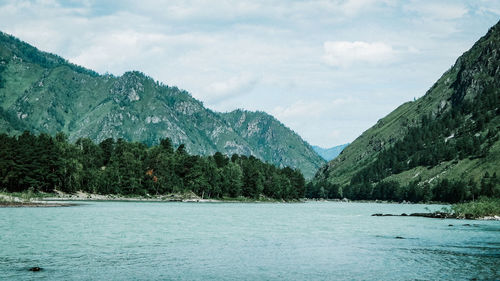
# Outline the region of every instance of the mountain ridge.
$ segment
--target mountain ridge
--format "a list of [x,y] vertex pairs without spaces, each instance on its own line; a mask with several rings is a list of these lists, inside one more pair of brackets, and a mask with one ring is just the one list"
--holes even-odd
[[413,182],[422,189],[426,184],[433,185],[444,180],[456,181],[466,179],[476,183],[481,182],[497,171],[500,163],[500,143],[497,138],[500,125],[499,111],[500,67],[500,23],[497,23],[467,51],[457,59],[454,65],[443,74],[423,96],[415,101],[404,103],[367,130],[345,149],[341,155],[321,168],[312,181],[317,184],[322,182],[341,187],[338,195],[345,195],[342,191],[361,189],[368,194],[379,182],[393,182],[403,185]]
[[332,147],[328,148],[324,148],[319,146],[313,145],[312,147],[321,157],[327,161],[330,161],[337,157],[349,144],[350,143],[346,143],[346,144],[339,145]]
[[[110,137],[143,142],[149,145],[156,144],[163,138],[170,138],[175,145],[184,143],[188,152],[203,155],[209,155],[219,151],[228,155],[235,154],[252,155],[262,160],[282,167],[287,166],[300,169],[309,179],[324,162],[313,150],[311,146],[294,132],[270,115],[259,112],[251,113],[247,111],[237,110],[227,113],[221,113],[205,108],[202,102],[195,99],[186,91],[173,86],[167,86],[138,71],[129,71],[120,76],[106,74],[101,75],[94,71],[75,65],[56,55],[40,51],[36,48],[10,35],[0,32],[0,130],[12,134],[18,134],[24,130],[54,134],[61,132],[68,134],[70,140],[75,141],[80,138],[88,138],[100,142]],[[229,124],[232,119],[252,117],[245,122],[243,127],[234,128]]]

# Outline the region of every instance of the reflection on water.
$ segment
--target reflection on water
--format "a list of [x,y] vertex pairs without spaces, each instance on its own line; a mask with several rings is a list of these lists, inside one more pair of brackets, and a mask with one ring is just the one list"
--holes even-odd
[[[122,202],[90,202],[84,205],[68,208],[24,208],[0,209],[3,218],[0,222],[0,280],[218,280],[443,280],[500,279],[498,270],[500,262],[500,222],[445,220],[411,217],[371,217],[372,213],[397,213],[425,212],[426,207],[436,211],[443,206],[430,205],[338,203],[324,202],[300,204],[198,204]],[[34,266],[43,267],[41,272],[27,271]]]

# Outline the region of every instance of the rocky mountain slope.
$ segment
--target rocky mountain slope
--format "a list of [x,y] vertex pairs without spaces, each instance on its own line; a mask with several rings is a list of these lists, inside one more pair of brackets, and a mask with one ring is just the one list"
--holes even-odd
[[24,130],[54,134],[61,132],[67,133],[71,141],[87,137],[98,142],[110,137],[142,142],[150,145],[158,143],[160,139],[169,137],[175,145],[185,143],[187,151],[193,154],[209,155],[219,151],[229,155],[234,153],[254,156],[268,162],[281,166],[289,166],[300,169],[306,177],[311,177],[324,162],[304,140],[273,117],[262,112],[250,112],[238,110],[230,113],[218,113],[205,108],[201,102],[195,99],[187,92],[174,87],[164,85],[138,71],[128,72],[119,77],[108,75],[100,75],[93,71],[74,65],[55,55],[39,51],[34,47],[4,33],[0,33],[0,131],[16,135]]
[[448,71],[430,88],[426,94],[417,100],[403,104],[366,131],[344,150],[341,155],[320,169],[315,177],[314,182],[326,182],[337,185],[345,190],[353,186],[374,186],[377,182],[392,181],[404,185],[415,181],[420,186],[431,185],[442,179],[471,181],[477,183],[489,175],[500,172],[500,144],[499,140],[500,118],[500,23],[498,23],[468,51],[464,53]]

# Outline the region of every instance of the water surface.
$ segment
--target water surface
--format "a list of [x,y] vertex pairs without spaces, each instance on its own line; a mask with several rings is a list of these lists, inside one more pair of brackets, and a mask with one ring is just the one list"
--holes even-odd
[[[435,211],[443,206],[429,205],[314,202],[300,204],[230,203],[191,203],[103,202],[86,202],[79,206],[58,208],[0,208],[0,280],[431,280],[443,280],[500,279],[500,222],[484,221],[447,220],[412,217],[371,217],[373,213],[399,213],[426,212],[425,207]],[[41,272],[27,271],[32,266],[43,267]]]

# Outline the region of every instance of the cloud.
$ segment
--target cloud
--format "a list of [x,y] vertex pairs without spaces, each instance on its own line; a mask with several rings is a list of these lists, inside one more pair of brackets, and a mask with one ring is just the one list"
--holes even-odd
[[358,102],[352,98],[335,98],[337,99],[311,100],[307,101],[299,100],[288,106],[277,106],[272,110],[272,114],[280,118],[286,119],[297,118],[320,117],[326,112],[335,112],[337,108]]
[[479,14],[483,14],[492,13],[498,15],[500,15],[500,4],[498,1],[494,0],[479,0],[474,3],[477,5],[477,11]]
[[327,132],[327,137],[330,139],[335,139],[339,137],[340,135],[341,137],[341,131],[339,130],[331,130],[328,134]]
[[242,95],[246,94],[252,91],[260,79],[258,79],[250,75],[239,75],[226,80],[214,82],[208,85],[205,90],[202,99],[207,101],[210,104],[215,104],[223,100],[226,100],[230,98],[235,98]]
[[498,20],[499,1],[431,0],[310,0],[306,1],[268,0],[146,0],[142,1],[78,0],[1,0],[0,5],[0,29],[32,44],[42,50],[58,54],[71,61],[102,73],[107,72],[119,75],[128,70],[139,70],[168,85],[175,85],[190,92],[213,110],[228,111],[238,108],[268,111],[309,141],[326,147],[350,141],[399,104],[423,94],[448,67]]
[[434,1],[430,2],[420,1],[416,2],[414,1],[404,7],[407,10],[416,12],[425,18],[437,20],[453,20],[458,19],[462,17],[467,14],[468,10],[464,5],[455,1],[446,3],[447,2],[440,2]]
[[371,43],[360,41],[348,42],[350,41],[328,41],[323,43],[324,50],[324,54],[323,58],[326,63],[332,66],[341,67],[346,67],[357,64],[386,64],[394,60],[396,56],[396,53],[392,46],[381,42],[375,42]]
[[363,11],[369,10],[381,5],[393,5],[394,1],[388,0],[349,0],[344,2],[341,6],[341,8],[344,14],[348,16],[353,16]]

